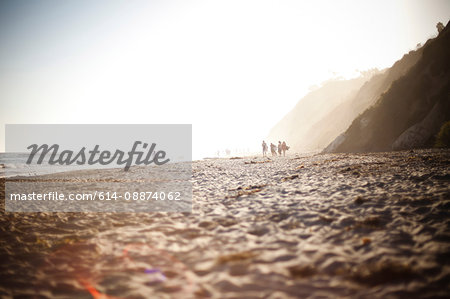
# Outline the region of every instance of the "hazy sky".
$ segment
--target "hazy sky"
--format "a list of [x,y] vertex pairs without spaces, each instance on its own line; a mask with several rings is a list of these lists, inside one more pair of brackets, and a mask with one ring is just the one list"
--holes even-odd
[[[266,1],[262,0],[214,1],[55,1],[0,1],[0,127],[8,123],[193,123],[193,157],[198,158],[226,148],[249,148],[259,150],[260,144],[270,130],[312,86],[334,76],[353,77],[358,70],[388,67],[417,45],[436,35],[436,23],[440,21],[446,24],[450,16],[450,0],[386,1]],[[4,150],[4,130],[0,134],[0,151]]]

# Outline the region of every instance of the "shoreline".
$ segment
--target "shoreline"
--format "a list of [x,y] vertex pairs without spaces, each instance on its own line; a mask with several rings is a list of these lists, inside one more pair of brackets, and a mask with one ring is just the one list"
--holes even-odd
[[[286,158],[292,158],[307,157],[324,155],[343,154],[356,154],[354,155],[367,154],[369,155],[374,154],[383,154],[405,152],[411,153],[418,152],[430,152],[444,150],[437,148],[421,148],[419,149],[413,149],[393,151],[371,152],[363,152],[341,153],[327,153],[322,151],[302,152],[296,152],[288,153],[285,157],[279,156],[272,156],[268,154],[264,157],[260,154],[254,154],[246,156],[238,156],[216,157],[206,157],[196,160],[189,161],[173,162],[168,164],[179,163],[195,163],[203,161],[214,160],[223,160],[246,159],[254,159],[265,158],[269,159]],[[13,178],[17,179],[23,177],[37,177],[58,174],[62,175],[67,174],[78,172],[91,171],[96,172],[94,171],[110,170],[108,169],[119,170],[124,168],[122,167],[110,167],[81,169],[71,170],[64,170],[50,173],[34,174],[25,175],[23,174],[15,174],[11,176],[6,176],[6,169],[9,169],[4,164],[0,164],[0,169],[2,169],[3,174],[0,174],[0,179],[8,179]],[[138,165],[134,165],[129,168],[144,167],[155,167],[155,165],[144,166]]]

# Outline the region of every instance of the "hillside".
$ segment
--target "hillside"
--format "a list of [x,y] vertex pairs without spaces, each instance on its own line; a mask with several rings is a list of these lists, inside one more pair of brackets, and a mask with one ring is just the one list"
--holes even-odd
[[302,98],[292,110],[272,129],[268,137],[269,141],[285,140],[296,151],[310,151],[324,148],[351,125],[352,121],[366,109],[373,105],[383,92],[387,91],[393,82],[404,75],[414,65],[418,62],[422,55],[422,47],[405,55],[390,68],[382,71],[374,71],[355,79],[347,80],[329,81],[321,87]]
[[353,121],[351,125],[343,134],[338,137],[326,148],[324,152],[363,152],[384,151],[424,147],[429,146],[433,143],[435,136],[444,122],[450,119],[450,58],[448,54],[450,50],[450,30],[448,24],[445,29],[434,39],[430,40],[423,46],[422,55],[417,63],[403,76],[393,82],[389,89],[378,98],[375,105],[365,111]]
[[310,128],[307,133],[305,139],[308,140],[315,140],[318,148],[323,149],[339,135],[349,127],[354,119],[366,109],[373,105],[382,93],[386,91],[393,82],[405,74],[420,58],[422,54],[422,48],[412,51],[405,55],[390,68],[379,74],[375,75],[361,87],[361,88],[354,96],[350,97],[333,109],[319,121]]
[[326,82],[319,88],[309,93],[297,103],[295,107],[282,119],[273,127],[267,139],[270,142],[276,142],[279,140],[285,140],[293,149],[298,151],[316,149],[316,143],[314,139],[308,140],[304,139],[309,128],[320,120],[331,111],[342,103],[348,98],[354,96],[362,85],[367,81],[367,77],[359,77],[359,78],[348,80],[331,80]]

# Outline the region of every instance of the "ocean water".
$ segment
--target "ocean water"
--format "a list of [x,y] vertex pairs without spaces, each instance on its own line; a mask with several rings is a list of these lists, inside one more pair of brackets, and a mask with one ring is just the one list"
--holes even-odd
[[78,165],[75,163],[71,165],[58,165],[60,164],[52,165],[48,164],[49,155],[46,156],[41,164],[36,164],[36,157],[31,164],[27,164],[29,153],[0,153],[0,177],[28,176],[32,176],[64,172],[77,170],[98,169],[123,168],[124,166],[113,163],[109,165],[102,165],[98,164],[90,165]]
[[0,153],[0,177],[28,176],[34,176],[38,175],[54,173],[70,171],[84,169],[88,168],[84,165],[48,165],[48,157],[45,158],[42,164],[39,165],[35,163],[29,164],[26,163],[29,156],[29,153]]
[[[29,153],[0,153],[0,178],[4,177],[27,176],[32,176],[56,173],[79,170],[96,169],[124,168],[124,165],[120,165],[116,163],[112,163],[108,165],[102,165],[98,164],[90,165],[78,165],[75,163],[71,165],[48,165],[49,155],[46,155],[42,163],[38,164],[36,163],[37,157],[33,160],[31,164],[26,164],[29,157]],[[186,162],[186,158],[184,157],[171,158],[169,163]],[[152,163],[147,166],[156,166]],[[133,160],[133,166],[135,161]]]

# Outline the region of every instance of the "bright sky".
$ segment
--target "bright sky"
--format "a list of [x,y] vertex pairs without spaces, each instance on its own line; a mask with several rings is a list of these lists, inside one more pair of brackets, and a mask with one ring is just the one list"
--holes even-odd
[[[260,144],[270,130],[307,92],[309,87],[335,76],[353,77],[357,70],[389,67],[406,53],[436,34],[436,23],[440,21],[446,24],[450,16],[450,0],[372,1],[267,1],[263,0],[187,1],[0,1],[0,126],[12,123],[193,123],[193,158],[211,155],[218,150],[241,148],[259,150]],[[0,135],[0,151],[4,151],[4,132],[2,128]]]

